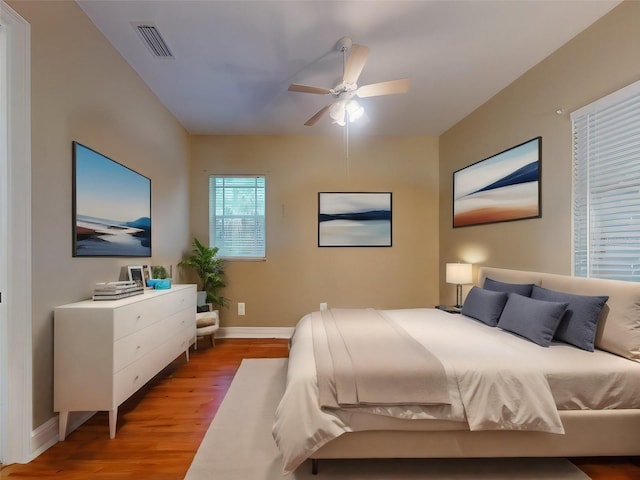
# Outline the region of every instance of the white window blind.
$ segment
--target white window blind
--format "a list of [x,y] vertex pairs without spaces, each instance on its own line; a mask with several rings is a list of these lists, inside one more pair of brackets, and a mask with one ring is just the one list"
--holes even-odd
[[260,259],[265,258],[265,176],[210,176],[209,181],[209,212],[210,244],[219,248],[219,256],[227,258]]
[[572,113],[573,137],[573,260],[574,275],[578,276],[640,281],[640,81]]

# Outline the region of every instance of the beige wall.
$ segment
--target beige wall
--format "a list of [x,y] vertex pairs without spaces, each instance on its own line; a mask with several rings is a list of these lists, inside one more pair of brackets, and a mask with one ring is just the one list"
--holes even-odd
[[[32,293],[34,413],[32,426],[37,427],[53,416],[53,347],[53,309],[57,305],[89,298],[94,282],[118,279],[121,266],[134,263],[177,263],[189,242],[188,225],[188,173],[189,136],[73,1],[9,1],[10,6],[31,24],[32,126]],[[152,179],[153,259],[99,258],[72,258],[72,216],[71,212],[72,172],[71,143],[75,139],[147,176]]]
[[[263,262],[227,262],[228,286],[224,292],[233,305],[221,314],[223,326],[293,326],[302,315],[318,308],[320,302],[327,302],[330,307],[373,307],[390,308],[434,305],[438,297],[437,275],[438,255],[438,151],[437,138],[397,137],[350,138],[348,167],[347,171],[341,135],[335,137],[227,136],[202,136],[193,138],[191,173],[191,230],[200,240],[208,241],[208,176],[214,174],[265,174],[267,198],[267,260]],[[318,195],[319,191],[392,191],[392,207],[393,248],[318,248],[317,243]],[[246,317],[238,317],[236,304],[246,302]]]
[[[627,1],[558,50],[440,137],[440,280],[443,303],[455,297],[454,287],[444,284],[444,263],[462,261],[493,266],[565,274],[571,274],[571,184],[572,153],[570,112],[640,79],[640,1]],[[456,170],[537,136],[542,136],[542,218],[452,229],[452,173]],[[564,108],[566,113],[559,115],[555,113],[558,108]]]

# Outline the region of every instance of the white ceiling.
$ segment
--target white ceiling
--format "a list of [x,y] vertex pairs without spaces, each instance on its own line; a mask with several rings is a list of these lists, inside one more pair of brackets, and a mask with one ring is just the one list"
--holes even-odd
[[[341,128],[331,124],[328,115],[313,127],[304,127],[304,122],[331,101],[331,97],[286,91],[291,82],[333,88],[342,79],[342,54],[334,48],[337,40],[346,35],[372,50],[359,80],[359,86],[409,76],[412,82],[407,94],[361,99],[370,121],[359,128],[363,133],[397,135],[439,135],[620,3],[616,0],[515,0],[387,1],[229,0],[77,0],[78,4],[183,126],[192,134],[327,134]],[[154,57],[138,35],[132,24],[146,21],[157,27],[175,57],[168,59]]]

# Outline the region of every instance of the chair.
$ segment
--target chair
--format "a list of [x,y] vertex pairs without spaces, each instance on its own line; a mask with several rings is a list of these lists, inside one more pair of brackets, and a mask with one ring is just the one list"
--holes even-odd
[[197,350],[197,339],[201,337],[210,336],[211,347],[215,347],[215,334],[219,327],[219,310],[213,310],[212,304],[207,304],[209,308],[208,311],[201,312],[196,314],[196,339],[194,349]]

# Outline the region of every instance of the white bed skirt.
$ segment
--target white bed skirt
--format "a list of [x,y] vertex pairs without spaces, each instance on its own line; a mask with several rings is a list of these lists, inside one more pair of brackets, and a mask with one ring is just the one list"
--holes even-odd
[[559,413],[566,432],[562,435],[539,432],[515,431],[473,431],[465,430],[443,431],[362,431],[345,433],[317,450],[311,457],[315,459],[344,458],[465,458],[498,457],[563,457],[596,456],[640,456],[640,410],[585,410],[581,411],[563,411]]

